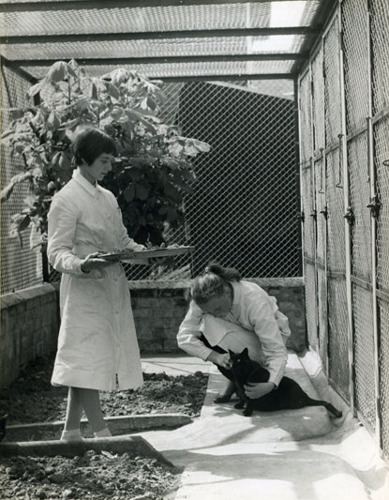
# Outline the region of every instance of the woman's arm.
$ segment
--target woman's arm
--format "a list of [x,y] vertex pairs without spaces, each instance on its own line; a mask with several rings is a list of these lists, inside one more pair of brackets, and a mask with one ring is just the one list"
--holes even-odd
[[194,301],[191,301],[186,315],[180,326],[177,336],[177,342],[179,347],[189,354],[202,359],[206,361],[214,351],[206,346],[201,340],[201,326],[203,314],[201,310]]
[[62,273],[70,273],[82,275],[81,264],[83,263],[83,259],[76,256],[73,252],[73,243],[75,234],[78,215],[77,208],[72,204],[68,203],[61,197],[54,197],[50,209],[48,216],[48,244],[47,249],[48,259],[53,268]]

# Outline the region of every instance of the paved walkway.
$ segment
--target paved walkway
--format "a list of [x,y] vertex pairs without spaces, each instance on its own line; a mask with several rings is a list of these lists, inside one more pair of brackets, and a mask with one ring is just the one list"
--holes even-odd
[[184,356],[143,357],[143,370],[148,371],[163,371],[169,374],[192,373],[198,370],[210,373],[207,394],[200,418],[188,425],[172,431],[141,432],[142,436],[153,446],[176,465],[185,467],[180,488],[171,498],[178,500],[325,500],[389,500],[389,468],[379,457],[370,435],[350,414],[347,407],[330,391],[314,357],[299,358],[295,353],[289,353],[287,374],[296,380],[312,397],[325,396],[344,411],[344,417],[340,420],[331,420],[323,407],[315,407],[269,413],[257,413],[250,417],[244,417],[240,410],[234,409],[233,402],[217,406],[213,402],[223,383],[223,378],[212,364]]

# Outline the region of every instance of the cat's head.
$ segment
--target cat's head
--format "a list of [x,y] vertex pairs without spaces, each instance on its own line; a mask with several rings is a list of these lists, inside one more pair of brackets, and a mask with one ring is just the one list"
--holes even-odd
[[240,353],[236,353],[230,350],[229,349],[230,359],[233,361],[238,361],[251,359],[249,358],[248,349],[249,348],[246,348]]

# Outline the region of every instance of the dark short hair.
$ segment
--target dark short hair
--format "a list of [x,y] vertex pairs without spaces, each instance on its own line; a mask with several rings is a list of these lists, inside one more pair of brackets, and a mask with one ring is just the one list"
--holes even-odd
[[78,131],[75,136],[72,143],[72,147],[75,163],[79,166],[84,160],[88,166],[90,165],[103,153],[115,155],[117,154],[116,144],[113,138],[98,128],[90,127],[84,127]]

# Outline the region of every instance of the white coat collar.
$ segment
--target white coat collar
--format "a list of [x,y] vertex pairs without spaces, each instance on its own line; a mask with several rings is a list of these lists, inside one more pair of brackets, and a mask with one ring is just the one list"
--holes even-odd
[[77,167],[77,169],[73,171],[73,179],[87,191],[90,195],[95,196],[96,196],[101,189],[99,185],[97,183],[96,186],[92,185],[81,173],[79,169]]
[[231,281],[230,283],[233,289],[233,301],[232,305],[231,310],[232,311],[239,309],[239,306],[241,297],[240,282],[236,281]]

